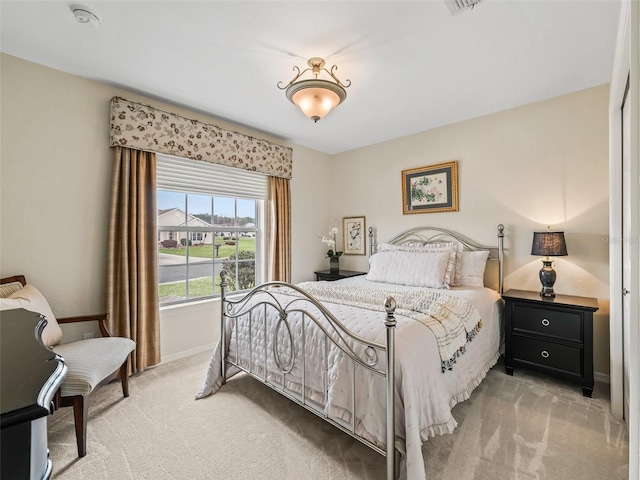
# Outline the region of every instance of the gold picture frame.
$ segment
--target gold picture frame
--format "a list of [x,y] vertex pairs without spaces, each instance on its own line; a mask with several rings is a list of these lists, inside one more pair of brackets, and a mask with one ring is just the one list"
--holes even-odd
[[343,253],[346,255],[366,255],[366,220],[364,216],[360,216],[356,217],[343,217]]
[[458,191],[457,160],[444,163],[402,171],[402,190],[403,214],[432,213],[458,211]]

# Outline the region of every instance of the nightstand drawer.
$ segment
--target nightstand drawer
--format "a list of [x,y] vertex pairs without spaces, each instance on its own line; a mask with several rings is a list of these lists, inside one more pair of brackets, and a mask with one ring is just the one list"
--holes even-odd
[[524,305],[513,305],[513,323],[512,327],[514,331],[530,332],[578,342],[582,342],[582,315],[578,312],[569,312],[546,309],[538,307],[531,307]]
[[531,338],[523,337],[514,333],[512,338],[514,355],[513,356],[514,360],[554,369],[581,377],[582,375],[582,349],[578,347],[553,343]]

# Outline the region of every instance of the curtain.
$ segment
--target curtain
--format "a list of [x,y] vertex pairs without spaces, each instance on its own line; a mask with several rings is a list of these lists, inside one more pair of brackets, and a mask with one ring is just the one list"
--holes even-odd
[[156,162],[155,154],[116,146],[115,150],[109,219],[109,228],[106,300],[109,314],[109,327],[112,334],[133,339],[137,344],[132,356],[131,367],[133,372],[142,372],[145,368],[160,363],[160,354],[157,252]]
[[267,224],[268,266],[268,280],[290,282],[291,278],[291,240],[290,227],[291,219],[290,208],[291,204],[290,189],[290,179],[270,176],[268,179]]

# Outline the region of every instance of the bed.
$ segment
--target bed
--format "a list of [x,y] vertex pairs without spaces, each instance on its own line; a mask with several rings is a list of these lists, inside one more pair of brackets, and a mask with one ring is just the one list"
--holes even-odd
[[[384,243],[374,243],[374,230],[369,228],[370,266],[368,275],[331,282],[306,282],[295,285],[282,282],[269,282],[240,295],[226,293],[226,277],[221,274],[221,338],[211,358],[203,384],[196,397],[201,398],[216,392],[231,376],[243,371],[309,410],[386,457],[387,480],[397,479],[403,462],[408,480],[426,479],[421,444],[432,436],[453,432],[457,424],[451,413],[453,406],[469,397],[499,358],[501,336],[504,226],[498,225],[497,246],[482,246],[457,233],[435,227],[418,227],[403,232]],[[484,287],[485,267],[496,262],[494,288]]]

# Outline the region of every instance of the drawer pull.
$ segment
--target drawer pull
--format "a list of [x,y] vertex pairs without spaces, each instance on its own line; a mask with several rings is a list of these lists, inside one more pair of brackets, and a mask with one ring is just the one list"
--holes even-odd
[[547,357],[548,359],[549,355],[548,351],[544,350],[541,352],[541,356],[546,359]]
[[542,325],[546,327],[550,325],[550,324],[549,320],[545,318],[546,319],[543,319],[541,323],[542,323]]

